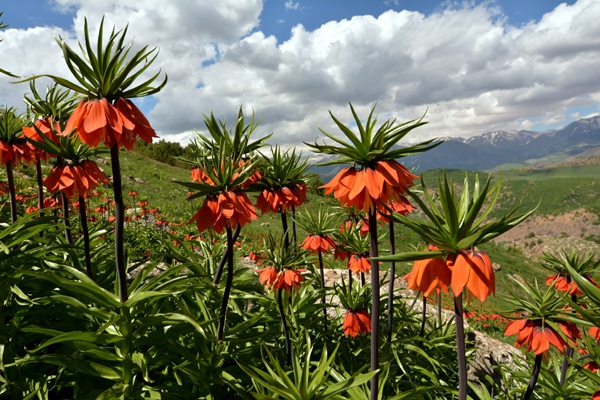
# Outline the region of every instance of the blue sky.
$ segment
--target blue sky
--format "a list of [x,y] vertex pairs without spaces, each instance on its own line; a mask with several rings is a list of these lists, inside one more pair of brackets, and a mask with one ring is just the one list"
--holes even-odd
[[[66,36],[74,47],[81,36],[84,16],[95,30],[102,15],[119,29],[129,24],[129,39],[135,37],[136,45],[160,46],[161,54],[154,64],[169,75],[169,85],[154,97],[137,101],[163,139],[186,142],[195,129],[203,129],[202,116],[212,110],[220,117],[233,116],[241,103],[247,112],[255,111],[264,116],[263,125],[281,145],[301,145],[301,140],[312,141],[318,134],[317,125],[335,132],[326,110],[348,119],[348,101],[364,114],[377,102],[379,115],[403,119],[414,118],[429,108],[430,123],[424,130],[423,136],[470,136],[488,131],[518,129],[543,130],[559,128],[576,119],[598,113],[600,98],[600,55],[599,2],[595,0],[564,1],[548,0],[449,1],[409,0],[383,1],[222,0],[218,2],[198,0],[143,0],[90,2],[85,0],[26,0],[2,2],[3,21],[11,27],[0,33],[0,67],[25,76],[42,73],[68,74],[51,35]],[[27,88],[9,84],[9,78],[0,77],[0,103],[17,104]]]

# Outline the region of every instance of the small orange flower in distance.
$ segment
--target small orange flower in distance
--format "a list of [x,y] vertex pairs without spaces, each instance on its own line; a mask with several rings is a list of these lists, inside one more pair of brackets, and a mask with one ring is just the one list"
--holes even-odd
[[135,191],[130,191],[128,194],[128,196],[133,197],[137,196],[139,194]]
[[79,164],[75,165],[55,165],[45,181],[45,184],[50,193],[55,193],[61,189],[69,199],[77,198],[94,189],[98,186],[98,182],[108,183],[107,177],[104,174],[93,161],[86,160]]
[[458,254],[453,262],[452,270],[451,285],[455,296],[460,295],[465,287],[476,297],[482,302],[491,294],[495,292],[495,277],[491,261],[485,252],[467,250]]
[[356,273],[361,272],[365,273],[371,270],[371,265],[368,259],[368,255],[364,255],[351,254],[350,257],[348,266],[351,271]]
[[325,236],[315,235],[308,235],[304,240],[301,245],[304,250],[306,250],[317,253],[318,252],[328,252],[330,248],[335,248],[335,243],[332,238],[326,235]]
[[377,163],[374,168],[369,167],[359,170],[353,167],[344,168],[328,183],[322,186],[326,190],[325,194],[333,193],[343,206],[354,206],[358,209],[369,212],[383,204],[393,201],[400,201],[402,194],[406,192],[408,187],[413,185],[413,180],[419,177],[412,174],[401,164],[394,160],[385,160]]
[[600,400],[600,389],[598,389],[592,396],[591,400]]
[[366,309],[363,308],[355,311],[348,310],[345,315],[343,326],[344,334],[347,336],[351,336],[354,338],[360,333],[371,333],[371,319]]
[[234,228],[239,224],[242,228],[245,224],[257,219],[258,217],[251,202],[246,193],[242,192],[225,191],[221,193],[207,196],[199,211],[190,219],[188,223],[195,221],[198,231],[201,232],[211,227],[218,233],[221,233],[226,226]]
[[[517,334],[517,338],[516,347],[522,347],[527,345],[527,351],[533,350],[536,355],[541,354],[549,349],[550,344],[557,348],[560,352],[564,353],[565,346],[569,345],[561,335],[548,325],[542,326],[542,320],[534,320],[523,319],[517,320],[510,323],[505,330],[504,335],[509,336]],[[557,324],[565,335],[571,341],[580,337],[579,331],[575,325],[569,322],[558,322]]]
[[600,328],[598,327],[590,327],[589,332],[590,335],[596,340],[600,340]]
[[65,131],[70,133],[75,130],[82,141],[92,147],[97,147],[101,142],[110,147],[116,144],[131,150],[138,136],[146,142],[151,143],[153,138],[157,136],[140,110],[128,99],[118,99],[115,108],[105,97],[98,100],[82,101],[70,116]]
[[295,288],[299,288],[301,283],[305,281],[304,277],[301,276],[300,273],[305,271],[305,269],[299,269],[295,270],[291,269],[285,269],[284,271],[280,272],[277,280],[274,284],[274,289],[282,289],[289,290]]
[[256,272],[260,274],[259,279],[260,283],[264,285],[266,290],[267,289],[271,288],[276,282],[280,273],[274,267],[269,266],[261,270],[256,269]]
[[[451,281],[451,271],[443,258],[435,258],[415,261],[413,267],[412,271],[403,278],[408,280],[408,288],[417,291],[421,291],[427,297],[434,289],[438,292],[443,291],[447,294]],[[429,246],[424,251],[439,250],[434,246]]]

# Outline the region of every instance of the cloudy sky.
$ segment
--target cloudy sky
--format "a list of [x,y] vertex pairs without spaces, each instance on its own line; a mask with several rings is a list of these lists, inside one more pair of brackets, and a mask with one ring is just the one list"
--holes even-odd
[[[120,29],[129,24],[127,39],[135,39],[135,46],[158,46],[161,52],[150,70],[167,73],[169,81],[161,93],[138,102],[161,138],[185,143],[195,130],[204,130],[203,115],[213,110],[217,118],[232,120],[239,106],[264,118],[258,131],[274,134],[271,144],[303,146],[302,141],[313,142],[320,133],[316,126],[337,134],[327,111],[350,123],[349,101],[365,119],[375,102],[380,118],[414,119],[422,115],[428,107],[429,124],[411,133],[409,142],[444,136],[470,136],[489,131],[519,129],[539,130],[554,129],[582,117],[600,112],[600,0],[512,0],[480,1],[402,0],[296,0],[130,0],[126,2],[115,0],[24,0],[1,2],[2,21],[10,27],[0,32],[0,67],[22,76],[47,73],[70,77],[53,36],[61,36],[74,46],[82,37],[84,17],[88,18],[94,38],[103,14],[108,25]],[[0,75],[0,104],[20,106],[29,86],[11,84],[12,79]]]

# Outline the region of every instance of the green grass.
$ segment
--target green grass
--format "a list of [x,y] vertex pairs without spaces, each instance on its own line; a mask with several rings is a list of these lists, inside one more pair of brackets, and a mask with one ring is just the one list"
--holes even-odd
[[600,176],[600,164],[595,165],[571,166],[547,167],[549,168],[537,169],[511,170],[502,173],[503,181],[520,180],[535,181],[537,182],[558,179],[570,179],[585,178],[598,179]]

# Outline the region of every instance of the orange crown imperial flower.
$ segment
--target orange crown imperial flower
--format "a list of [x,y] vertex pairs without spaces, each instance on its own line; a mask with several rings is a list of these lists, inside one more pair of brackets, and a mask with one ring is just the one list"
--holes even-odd
[[394,160],[379,161],[374,168],[368,167],[361,169],[350,167],[345,168],[341,171],[328,183],[320,187],[326,189],[325,194],[333,193],[343,206],[354,206],[358,209],[368,212],[389,202],[402,202],[402,195],[418,176],[412,174],[401,164]]
[[279,272],[274,267],[269,266],[261,270],[257,269],[256,272],[259,273],[259,282],[264,285],[266,290],[272,287],[277,282]]
[[198,212],[187,222],[190,223],[195,220],[198,231],[201,232],[212,226],[217,233],[221,233],[226,226],[228,226],[234,229],[238,224],[243,227],[247,223],[258,218],[253,206],[246,193],[242,192],[229,191],[225,191],[218,194],[208,195]]
[[[451,281],[452,273],[446,262],[441,258],[435,258],[414,261],[413,270],[402,279],[408,279],[408,288],[417,291],[421,291],[427,297],[434,289],[438,292],[443,291],[447,294]],[[434,246],[430,246],[425,250],[439,250]]]
[[369,333],[371,332],[371,319],[366,309],[362,308],[354,311],[348,310],[345,315],[343,325],[344,334],[347,336],[352,336],[354,339],[358,334]]
[[301,283],[305,281],[304,277],[300,273],[305,271],[305,269],[286,269],[280,272],[277,280],[274,284],[274,289],[281,289],[290,290],[295,288],[299,288]]
[[570,344],[548,324],[543,324],[541,320],[520,319],[512,322],[508,325],[504,333],[505,337],[517,334],[517,338],[516,347],[522,347],[527,345],[527,351],[533,350],[536,355],[542,354],[549,349],[551,344],[564,354],[565,346],[573,345],[572,341],[580,337],[579,331],[573,323],[569,322],[558,322],[557,325],[564,334],[571,342]]
[[356,273],[361,272],[366,273],[370,271],[371,267],[370,261],[368,259],[368,255],[362,256],[364,255],[351,254],[349,260],[348,267],[352,272]]
[[332,238],[326,235],[325,236],[317,235],[308,235],[304,240],[301,245],[304,250],[306,250],[317,253],[318,252],[328,252],[330,249],[335,248],[335,243]]
[[455,260],[452,269],[451,285],[455,296],[461,294],[465,286],[476,297],[482,302],[491,294],[495,292],[495,278],[491,260],[485,252],[467,250],[459,253]]
[[93,161],[87,160],[75,165],[55,165],[45,181],[45,184],[50,193],[55,193],[61,189],[69,199],[77,198],[84,195],[87,192],[93,190],[98,186],[98,182],[107,183],[108,181],[105,175]]
[[142,112],[130,100],[119,98],[114,107],[105,97],[98,100],[82,101],[71,115],[64,132],[76,131],[82,141],[92,147],[97,147],[101,142],[110,147],[116,145],[123,146],[128,150],[132,149],[138,136],[144,141],[150,143],[157,136]]

